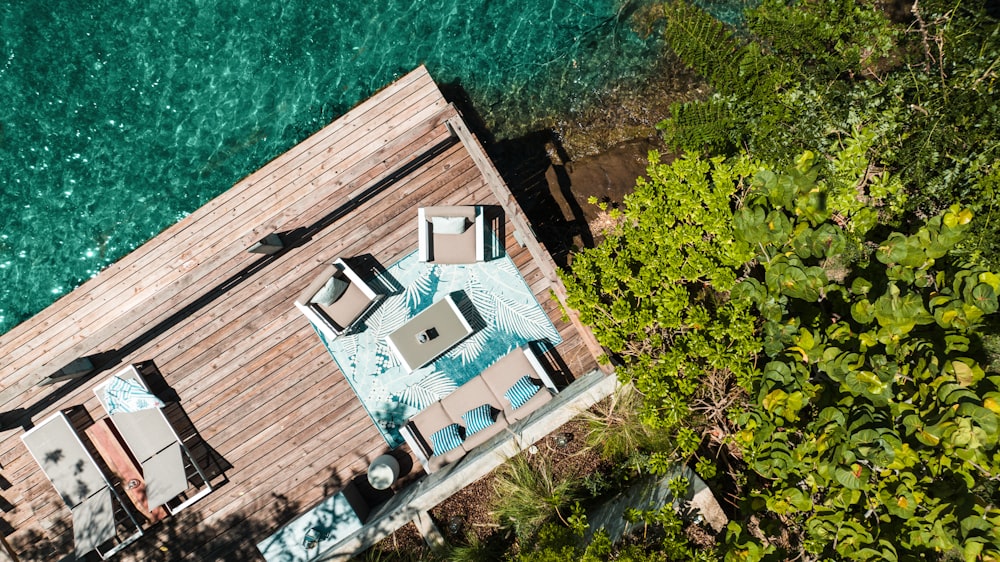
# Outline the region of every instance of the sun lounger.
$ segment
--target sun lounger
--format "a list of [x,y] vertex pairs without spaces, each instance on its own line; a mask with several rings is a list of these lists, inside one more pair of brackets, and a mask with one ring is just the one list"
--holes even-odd
[[[208,479],[178,435],[161,408],[154,407],[133,411],[115,411],[109,403],[106,391],[113,379],[109,379],[94,389],[95,393],[131,454],[140,465],[145,483],[148,508],[153,509],[163,504],[170,514],[175,514],[213,491]],[[133,364],[113,376],[127,381],[133,380],[148,392],[148,385]]]
[[337,259],[332,264],[325,266],[317,277],[300,295],[294,304],[311,323],[321,330],[328,339],[333,339],[353,329],[358,321],[381,300],[382,296],[377,294],[343,259]]
[[[107,477],[90,454],[65,414],[57,412],[21,436],[22,441],[71,511],[75,545],[77,557],[81,558],[91,551],[95,551],[104,559],[116,553],[141,536],[142,531],[136,519],[125,505]],[[121,521],[125,529],[134,529],[133,533],[122,538],[118,536],[118,525]]]
[[418,241],[419,261],[438,264],[462,264],[485,260],[485,222],[483,208],[479,206],[437,206],[418,208]]

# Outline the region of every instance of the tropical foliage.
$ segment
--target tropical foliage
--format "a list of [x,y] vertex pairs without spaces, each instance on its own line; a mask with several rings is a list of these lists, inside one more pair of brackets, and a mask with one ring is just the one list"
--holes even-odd
[[883,210],[883,222],[913,225],[958,203],[973,211],[976,235],[965,242],[964,248],[972,258],[995,267],[1000,261],[1000,232],[995,215],[1000,149],[1000,110],[995,102],[1000,56],[1000,24],[983,0],[956,2],[925,0],[913,3],[904,23],[895,23],[874,4],[863,0],[819,0],[807,2],[767,0],[748,13],[746,29],[735,32],[686,2],[671,2],[666,9],[666,38],[672,49],[711,83],[715,93],[706,100],[674,105],[671,116],[659,125],[668,146],[731,156],[744,147],[755,157],[771,162],[788,161],[804,149],[828,155],[847,148],[845,139],[862,140],[872,171],[887,169],[903,179],[907,198],[896,207]]
[[[624,364],[619,373],[649,397],[646,414],[649,421],[682,436],[700,421],[684,410],[711,374],[726,373],[749,393],[749,402],[729,410],[736,422],[735,442],[747,464],[746,512],[773,519],[773,526],[732,527],[730,558],[786,557],[766,529],[795,538],[788,547],[808,556],[894,559],[960,549],[968,560],[982,553],[998,556],[1000,515],[983,490],[1000,469],[997,447],[1000,377],[988,376],[976,360],[976,327],[998,308],[999,276],[950,256],[969,229],[974,214],[956,205],[909,234],[877,228],[870,207],[847,201],[843,192],[860,187],[859,178],[870,173],[867,160],[852,158],[848,148],[821,163],[808,151],[784,169],[752,162],[746,156],[731,160],[685,156],[667,166],[652,155],[648,176],[625,201],[624,220],[597,248],[579,253],[566,277],[571,297],[601,342]],[[865,180],[860,196],[875,201],[874,191],[895,181],[884,171]]]
[[972,213],[957,206],[932,219],[910,236],[895,231],[874,245],[873,259],[859,261],[840,281],[831,281],[827,267],[851,243],[844,231],[828,222],[829,213],[808,203],[817,194],[816,183],[800,168],[782,178],[766,172],[758,176],[760,189],[751,195],[735,221],[738,237],[751,240],[770,239],[760,256],[763,282],[750,277],[733,291],[733,298],[750,300],[757,304],[763,323],[760,332],[768,360],[750,389],[754,407],[741,416],[739,439],[751,468],[762,478],[749,503],[795,522],[803,532],[804,550],[812,554],[860,559],[886,559],[960,549],[967,560],[982,554],[1000,555],[1000,510],[978,500],[985,483],[1000,471],[997,455],[997,431],[1000,420],[1000,377],[988,376],[970,353],[974,332],[984,316],[997,311],[1000,277],[984,269],[959,265],[947,256],[967,231]]
[[[672,165],[661,164],[653,152],[649,169],[650,179],[639,179],[634,193],[627,196],[621,221],[598,247],[575,255],[571,275],[563,275],[569,294],[568,304],[579,311],[582,321],[592,326],[602,344],[622,361],[623,380],[631,380],[644,398],[645,421],[654,428],[681,428],[689,425],[688,412],[704,378],[722,370],[748,382],[752,367],[752,357],[760,348],[752,336],[754,320],[750,312],[750,303],[726,299],[723,295],[737,284],[738,269],[755,255],[751,245],[734,237],[731,199],[741,194],[752,167],[748,161],[727,162],[722,159],[707,161],[693,157],[680,159]],[[681,455],[691,455],[701,440],[680,439]]]
[[687,2],[675,1],[664,6],[666,40],[674,52],[713,87],[704,100],[676,104],[659,128],[668,146],[686,154],[667,166],[653,153],[647,175],[617,213],[619,221],[599,247],[578,252],[565,276],[569,300],[619,367],[619,375],[642,393],[644,422],[671,435],[679,455],[651,459],[652,466],[688,456],[711,436],[730,469],[730,492],[740,495],[739,512],[727,532],[727,558],[735,560],[784,559],[1000,559],[1000,448],[1000,387],[998,337],[981,334],[983,326],[998,326],[1000,231],[996,215],[996,191],[1000,178],[1000,111],[995,92],[1000,71],[1000,22],[985,1],[921,0],[905,6],[905,14],[884,12],[897,7],[860,0],[765,0],[746,14],[746,27],[732,30]]

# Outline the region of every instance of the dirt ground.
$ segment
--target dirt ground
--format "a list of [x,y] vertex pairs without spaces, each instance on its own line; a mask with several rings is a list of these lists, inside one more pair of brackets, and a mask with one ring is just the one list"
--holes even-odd
[[[489,509],[494,494],[492,473],[467,487],[431,510],[432,520],[450,544],[465,544],[473,533],[480,542],[506,545],[511,541]],[[599,454],[586,447],[587,422],[577,419],[565,424],[536,444],[537,450],[534,455],[546,455],[551,461],[556,479],[572,476],[581,476],[592,473],[599,469],[604,461]],[[414,556],[427,551],[427,547],[414,524],[410,523],[373,547],[372,551],[380,551],[386,555]],[[556,438],[561,435],[566,437],[566,445],[560,446]]]

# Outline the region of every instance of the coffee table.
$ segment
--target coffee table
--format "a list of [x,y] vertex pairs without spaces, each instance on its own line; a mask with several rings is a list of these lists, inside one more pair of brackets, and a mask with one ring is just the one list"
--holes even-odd
[[426,308],[386,337],[387,344],[407,372],[411,372],[433,361],[472,334],[473,330],[450,295],[445,297]]

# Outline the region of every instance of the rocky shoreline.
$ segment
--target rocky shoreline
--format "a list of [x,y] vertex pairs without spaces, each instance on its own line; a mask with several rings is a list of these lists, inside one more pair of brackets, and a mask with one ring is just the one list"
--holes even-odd
[[605,217],[598,207],[588,202],[592,197],[613,206],[621,203],[622,197],[634,188],[636,178],[645,174],[648,152],[653,149],[667,153],[655,125],[669,115],[671,103],[703,98],[709,90],[704,83],[667,52],[650,74],[651,78],[639,86],[623,85],[610,89],[592,103],[577,111],[554,118],[536,132],[513,139],[487,143],[487,150],[534,226],[536,235],[544,243],[560,267],[568,264],[574,249],[591,246],[599,236]]

